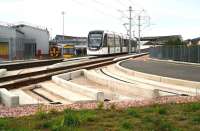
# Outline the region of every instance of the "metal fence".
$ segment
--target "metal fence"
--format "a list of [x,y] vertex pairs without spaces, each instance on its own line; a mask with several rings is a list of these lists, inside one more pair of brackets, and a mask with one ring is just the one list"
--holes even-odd
[[189,46],[181,45],[176,45],[172,46],[160,46],[152,47],[150,50],[150,57],[159,59],[170,60],[186,62],[199,63],[200,63],[200,46],[198,45]]

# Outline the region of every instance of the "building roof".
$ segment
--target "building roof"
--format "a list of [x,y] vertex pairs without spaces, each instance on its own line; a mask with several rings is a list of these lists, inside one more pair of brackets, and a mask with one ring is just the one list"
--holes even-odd
[[196,37],[198,38],[191,39],[191,41],[196,42],[200,41],[200,37]]
[[26,24],[18,24],[11,27],[15,28],[28,27],[38,30],[45,31],[49,33],[49,32],[47,28],[43,28],[39,26],[35,26]]
[[[64,39],[87,39],[87,37],[83,37],[71,36],[66,36],[65,34]],[[55,38],[56,39],[62,38],[63,40],[63,35],[56,35]]]
[[51,39],[50,43],[55,44],[56,43],[65,44],[80,45],[86,45],[87,43],[87,37],[83,37],[69,36],[64,36],[64,41],[63,39],[63,35],[56,35],[56,36],[52,41]]

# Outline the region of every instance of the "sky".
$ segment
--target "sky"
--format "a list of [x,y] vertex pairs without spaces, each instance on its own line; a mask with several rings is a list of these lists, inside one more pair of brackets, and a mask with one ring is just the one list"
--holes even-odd
[[[174,35],[182,35],[184,39],[200,37],[200,17],[198,14],[200,11],[199,4],[200,6],[200,0],[0,0],[0,23],[18,23],[22,22],[29,23],[47,28],[50,32],[51,37],[53,37],[57,34],[62,34],[63,23],[63,18],[61,12],[64,11],[65,13],[65,23],[64,21],[65,29],[65,35],[80,36],[87,36],[88,32],[92,30],[107,30],[112,31],[117,33],[121,33],[125,34],[127,32],[123,24],[129,22],[128,18],[129,14],[128,9],[131,5],[133,9],[132,16],[133,14],[133,28],[135,32],[135,36],[138,36],[138,21],[137,17],[140,11],[142,20],[141,21],[142,25],[141,30],[142,28],[141,36],[151,36]],[[146,10],[142,12],[141,10]]]

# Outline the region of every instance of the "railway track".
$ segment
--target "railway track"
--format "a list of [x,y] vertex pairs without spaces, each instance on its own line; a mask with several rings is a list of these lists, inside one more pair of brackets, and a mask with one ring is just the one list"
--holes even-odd
[[11,71],[21,69],[36,67],[44,66],[54,64],[60,62],[61,62],[65,59],[62,58],[58,58],[60,59],[50,59],[46,60],[32,61],[21,62],[13,63],[8,63],[0,64],[0,69],[3,69],[4,68],[8,70],[9,71]]
[[[113,64],[121,60],[115,61],[112,60],[116,58],[117,57],[108,57],[110,58],[106,58],[96,59],[86,62],[81,63],[68,66],[49,69],[23,74],[16,75],[0,78],[1,85],[0,83],[0,88],[5,88],[9,90],[26,86],[33,84],[37,84],[37,83],[46,81],[51,79],[52,76],[56,75],[73,71],[83,69],[92,69],[108,65]],[[134,57],[138,57],[148,54],[146,53],[142,53],[144,54],[135,55]]]
[[[9,63],[1,63],[0,65],[0,69],[7,69],[7,71],[12,71],[22,69],[24,69],[38,67],[46,66],[54,64],[61,62],[81,60],[82,59],[87,59],[85,58],[89,59],[104,58],[102,57],[93,56],[90,56],[86,57],[72,58],[65,60],[62,58],[54,59],[38,60],[27,61],[12,63],[13,62]],[[121,56],[124,54],[118,54],[116,55],[112,55],[115,56]]]

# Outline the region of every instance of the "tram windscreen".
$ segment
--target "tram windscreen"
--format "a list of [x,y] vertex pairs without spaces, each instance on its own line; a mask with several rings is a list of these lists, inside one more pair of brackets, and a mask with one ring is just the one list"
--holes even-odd
[[93,34],[89,34],[89,39],[88,43],[89,41],[88,45],[89,47],[96,48],[100,47],[102,42],[102,34],[98,34],[97,33]]

